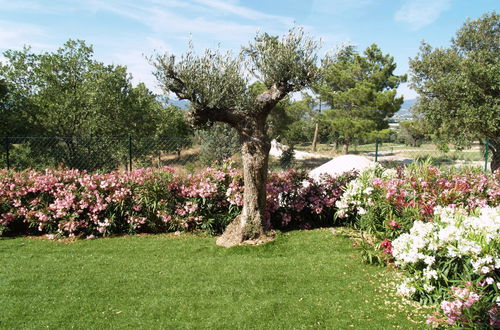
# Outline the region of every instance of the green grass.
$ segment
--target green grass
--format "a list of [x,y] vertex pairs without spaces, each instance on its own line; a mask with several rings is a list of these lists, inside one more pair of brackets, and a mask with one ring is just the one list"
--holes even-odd
[[0,328],[8,329],[19,328],[208,328],[288,329],[293,328],[361,328],[380,329],[392,327],[413,328],[423,327],[423,312],[402,303],[394,294],[389,283],[394,280],[394,272],[378,267],[363,264],[359,253],[347,238],[333,235],[327,230],[281,233],[276,240],[266,245],[225,249],[214,245],[214,238],[189,235],[152,235],[76,241],[68,243],[26,238],[0,239]]

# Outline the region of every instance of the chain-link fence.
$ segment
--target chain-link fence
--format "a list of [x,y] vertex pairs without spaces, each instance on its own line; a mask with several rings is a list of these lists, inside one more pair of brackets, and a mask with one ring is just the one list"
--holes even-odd
[[142,137],[126,136],[122,137],[100,136],[76,137],[3,137],[0,149],[0,168],[14,169],[19,170],[30,168],[34,169],[57,168],[68,168],[92,171],[107,171],[115,169],[127,169],[156,166],[184,166],[198,162],[200,158],[200,143],[199,138],[155,137]]
[[460,167],[464,166],[473,167],[480,167],[486,171],[490,169],[491,154],[489,151],[489,139],[483,139],[462,148],[456,148],[452,146],[445,145],[440,147],[429,142],[425,142],[417,145],[409,145],[393,143],[384,143],[377,140],[374,146],[363,146],[364,148],[369,147],[373,148],[373,151],[366,153],[378,162],[387,163],[395,162],[398,163],[410,163],[416,161],[427,161],[434,165]]
[[[488,139],[479,140],[463,148],[459,149],[451,145],[445,146],[438,146],[429,141],[421,141],[412,145],[401,143],[397,141],[382,141],[377,139],[375,142],[365,143],[352,140],[348,147],[348,153],[365,156],[372,160],[377,161],[388,167],[399,165],[425,161],[438,166],[444,167],[448,166],[459,167],[477,167],[486,171],[490,171],[491,154]],[[335,144],[329,143],[319,143],[314,152],[314,147],[309,143],[298,142],[294,144],[295,150],[295,162],[308,164],[315,160],[312,164],[316,166],[321,163],[340,155],[344,154],[346,146],[342,143]]]
[[[207,166],[237,153],[238,147],[235,142],[221,141],[221,138],[209,138],[210,135],[197,134],[188,138],[180,137],[146,137],[126,136],[122,137],[100,136],[78,137],[1,137],[0,154],[0,168],[20,170],[29,168],[41,170],[48,168],[70,168],[91,171],[107,171],[117,169],[129,169],[147,167],[164,167],[162,166],[193,168]],[[488,146],[488,139],[473,143],[467,147],[459,150],[452,147],[448,150],[444,150],[429,142],[413,145],[403,144],[392,141],[360,144],[353,141],[349,147],[349,153],[362,155],[389,166],[426,160],[435,165],[444,166],[474,166],[489,170],[491,157]],[[319,143],[315,152],[311,143],[296,142],[293,154],[288,154],[286,145],[274,145],[271,149],[271,165],[279,168],[294,166],[306,169],[312,169],[343,153],[344,146],[340,144]]]

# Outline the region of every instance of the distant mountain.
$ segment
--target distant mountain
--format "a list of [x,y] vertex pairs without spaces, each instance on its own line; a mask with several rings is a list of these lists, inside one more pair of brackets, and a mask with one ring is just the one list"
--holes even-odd
[[403,105],[402,103],[400,110],[394,115],[400,117],[404,117],[411,116],[411,107],[416,103],[417,99],[406,99],[408,100],[404,100]]
[[190,102],[186,100],[183,100],[169,99],[168,102],[173,105],[179,107],[179,108],[184,110],[188,109]]

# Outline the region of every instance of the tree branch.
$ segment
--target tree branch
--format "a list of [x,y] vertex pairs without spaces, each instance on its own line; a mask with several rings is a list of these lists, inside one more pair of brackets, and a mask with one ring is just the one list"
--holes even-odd
[[196,126],[201,126],[210,122],[222,122],[228,124],[234,128],[238,129],[241,125],[241,124],[247,120],[247,118],[234,109],[230,109],[212,108],[204,106],[188,98],[192,102],[193,110],[188,114],[188,118],[191,123]]
[[261,117],[262,116],[267,117],[272,110],[276,105],[279,102],[288,94],[289,90],[284,86],[277,86],[277,84],[273,84],[269,89],[262,93],[257,96],[255,100],[257,108],[257,111]]

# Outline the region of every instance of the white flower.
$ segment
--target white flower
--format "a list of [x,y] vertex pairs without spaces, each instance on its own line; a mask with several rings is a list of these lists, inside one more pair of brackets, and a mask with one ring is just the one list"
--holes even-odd
[[397,292],[402,295],[406,297],[411,297],[416,291],[415,287],[411,286],[408,280],[406,280],[397,287]]
[[423,272],[425,278],[430,280],[431,279],[437,279],[437,271],[429,268],[425,268]]
[[423,286],[423,287],[426,292],[430,292],[434,291],[435,287],[435,286],[425,283]]
[[432,266],[430,265],[434,264],[435,260],[435,257],[433,256],[427,256],[424,258],[424,262],[429,266]]
[[373,189],[372,187],[368,187],[362,192],[366,195],[372,194],[370,193],[374,190]]
[[481,268],[480,273],[483,274],[488,274],[490,271],[491,270],[490,267],[484,266],[482,267]]

